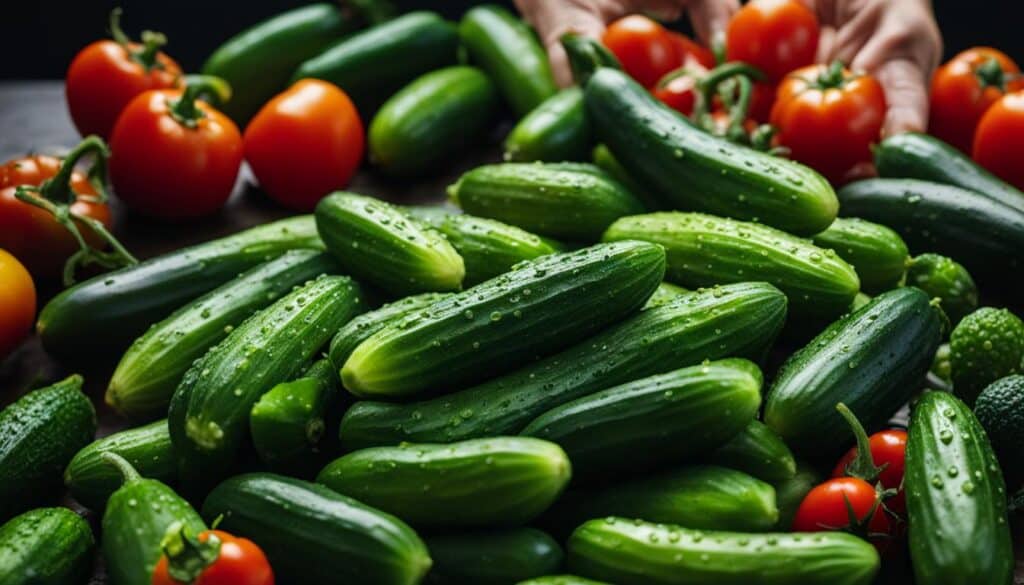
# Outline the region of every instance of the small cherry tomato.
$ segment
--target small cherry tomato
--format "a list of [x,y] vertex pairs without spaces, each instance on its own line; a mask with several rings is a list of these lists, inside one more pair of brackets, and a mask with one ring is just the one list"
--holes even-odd
[[179,581],[171,575],[174,559],[169,559],[166,554],[161,557],[154,568],[152,581],[152,585],[182,585],[186,583],[193,585],[274,585],[274,576],[270,565],[263,551],[250,540],[237,537],[220,530],[211,530],[200,533],[197,539],[200,546],[210,542],[211,535],[215,535],[219,542],[219,555],[197,575],[190,575],[190,581]]
[[975,132],[972,155],[975,161],[996,175],[1020,189],[1024,189],[1024,90],[1002,96],[986,112],[979,123]]
[[[884,467],[878,475],[878,479],[886,489],[899,490],[896,495],[886,500],[885,505],[894,512],[902,516],[906,512],[904,492],[902,486],[904,474],[907,434],[904,430],[888,429],[873,434],[869,437],[870,451],[875,466]],[[838,462],[832,472],[832,477],[847,477],[847,466],[856,458],[858,451],[855,446],[849,450]]]
[[882,552],[888,546],[892,528],[889,520],[878,501],[879,497],[874,487],[863,480],[851,477],[844,477],[829,480],[813,488],[804,498],[797,510],[791,527],[796,532],[847,531],[867,538]]
[[683,66],[690,66],[695,64],[707,69],[713,68],[716,64],[715,57],[712,51],[681,33],[670,31],[671,38],[675,45],[677,53],[677,60]]
[[693,113],[700,91],[698,87],[700,79],[707,73],[707,69],[697,64],[690,64],[681,69],[671,72],[660,80],[651,91],[657,99],[685,116],[689,116]]
[[727,60],[745,62],[758,68],[772,81],[779,81],[790,72],[814,62],[820,32],[817,19],[813,12],[797,0],[752,0],[734,14],[728,25],[726,34]]
[[642,15],[634,14],[618,19],[609,25],[602,38],[602,43],[613,52],[620,62],[625,72],[646,88],[651,88],[666,74],[682,65],[682,57],[677,46],[678,40],[674,40],[668,30],[652,19]]
[[0,247],[0,361],[24,340],[31,330],[35,319],[36,303],[36,293],[33,281],[25,267],[11,254]]
[[311,210],[321,198],[333,191],[343,188],[349,183],[364,155],[365,145],[364,127],[357,111],[346,93],[331,83],[304,78],[263,106],[246,128],[244,139],[245,156],[262,189],[272,198],[285,206],[302,211]]

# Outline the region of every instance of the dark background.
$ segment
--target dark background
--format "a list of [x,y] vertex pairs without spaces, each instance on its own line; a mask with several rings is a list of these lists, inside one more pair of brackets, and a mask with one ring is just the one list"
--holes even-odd
[[[125,8],[124,28],[134,39],[142,28],[150,28],[164,32],[171,39],[167,49],[188,72],[197,70],[206,56],[224,40],[248,26],[276,13],[303,4],[305,0],[178,0],[166,1],[144,0],[39,0],[32,2],[8,2],[2,11],[3,29],[0,33],[0,79],[39,79],[63,77],[67,65],[78,50],[91,41],[106,36],[107,18],[110,8],[119,4]],[[935,7],[939,24],[944,34],[947,57],[970,46],[987,45],[1002,49],[1019,62],[1024,62],[1024,44],[1019,35],[1019,2],[1012,0],[990,0],[967,2],[960,0],[936,0]],[[403,10],[428,7],[441,11],[451,18],[457,18],[468,5],[480,3],[467,0],[397,1]]]

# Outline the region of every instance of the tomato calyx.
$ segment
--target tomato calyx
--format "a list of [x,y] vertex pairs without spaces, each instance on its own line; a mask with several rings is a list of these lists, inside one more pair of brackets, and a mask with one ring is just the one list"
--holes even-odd
[[870,525],[876,513],[883,513],[883,501],[889,492],[895,490],[883,490],[879,484],[875,486],[876,494],[874,503],[863,518],[858,518],[857,514],[847,495],[843,493],[843,499],[849,520],[847,525],[835,527],[820,525],[823,529],[843,531],[868,541],[890,539],[892,535],[886,532],[871,531]]
[[161,549],[167,559],[167,572],[175,581],[187,584],[195,582],[207,568],[214,564],[219,559],[222,542],[215,532],[210,532],[204,540],[200,540],[197,535],[189,534],[183,522],[177,521],[170,525],[161,542]]
[[858,75],[849,73],[841,60],[835,60],[814,77],[809,79],[803,78],[807,85],[805,90],[816,90],[843,89],[849,83],[858,77]]
[[109,22],[110,33],[114,41],[126,51],[132,60],[142,66],[147,73],[155,69],[163,69],[164,65],[157,58],[162,47],[167,44],[167,37],[162,33],[146,30],[141,33],[141,48],[133,48],[134,43],[123,31],[119,21],[124,11],[118,6],[111,11]]
[[874,462],[869,439],[862,425],[854,414],[843,402],[836,404],[836,409],[849,425],[855,437],[857,448],[857,453],[853,460],[848,463],[845,469],[847,476],[859,478],[869,483],[875,483],[888,464],[878,466]]
[[982,90],[992,87],[996,88],[1002,93],[1006,92],[1007,75],[998,60],[993,57],[989,57],[974,69],[975,74]]
[[231,98],[231,88],[227,81],[218,77],[207,75],[194,75],[187,78],[185,89],[180,98],[169,100],[168,104],[170,115],[175,121],[189,129],[194,129],[206,115],[196,104],[196,100],[201,99],[208,100],[221,105]]

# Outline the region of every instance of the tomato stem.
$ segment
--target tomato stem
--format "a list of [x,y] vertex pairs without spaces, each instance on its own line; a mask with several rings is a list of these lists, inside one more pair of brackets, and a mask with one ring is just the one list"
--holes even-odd
[[215,533],[209,533],[205,541],[201,541],[194,535],[188,533],[184,523],[177,521],[170,525],[161,542],[161,548],[168,561],[167,567],[168,573],[175,581],[189,584],[195,582],[207,568],[218,560],[222,543]]
[[204,118],[205,114],[196,104],[196,100],[204,96],[211,95],[215,97],[215,101],[224,102],[231,98],[231,89],[227,81],[214,76],[204,75],[197,75],[188,77],[188,82],[181,97],[170,102],[170,114],[177,122],[188,128],[195,128],[200,120]]
[[976,67],[974,71],[979,80],[980,85],[983,90],[989,87],[996,87],[1001,93],[1006,91],[1006,81],[1004,72],[998,60],[993,57],[990,57]]
[[845,84],[847,80],[846,75],[846,71],[841,60],[835,60],[819,74],[813,85],[818,89],[841,89]]
[[852,411],[840,401],[835,408],[848,423],[855,437],[857,445],[857,453],[853,460],[847,465],[845,470],[848,476],[859,478],[869,483],[874,483],[887,465],[877,466],[874,462],[870,447],[870,442],[862,425]]
[[142,46],[139,50],[132,47],[133,43],[121,28],[120,21],[123,11],[120,7],[115,7],[111,12],[109,19],[109,26],[111,35],[114,41],[120,45],[128,52],[132,59],[141,65],[148,72],[154,69],[162,69],[163,65],[156,59],[161,48],[167,44],[167,37],[161,33],[147,30],[142,32]]

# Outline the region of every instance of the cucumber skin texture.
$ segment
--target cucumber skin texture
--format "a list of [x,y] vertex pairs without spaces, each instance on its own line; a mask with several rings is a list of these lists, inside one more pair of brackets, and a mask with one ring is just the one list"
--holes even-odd
[[[362,113],[367,114],[402,87],[417,77],[430,71],[454,64],[457,60],[459,41],[456,27],[434,12],[428,11],[415,11],[347,37],[299,65],[292,77],[292,83],[304,78],[313,78],[325,80],[341,88],[353,101]],[[373,75],[366,75],[367,71],[373,71]]]
[[1020,486],[1024,481],[1024,467],[1016,456],[1024,447],[1024,433],[1020,433],[1024,425],[1024,375],[1011,375],[989,384],[980,394],[974,406],[974,413],[985,430],[993,449],[1000,460],[1007,486]]
[[445,389],[456,389],[498,375],[540,356],[549,355],[583,339],[639,310],[664,276],[664,253],[659,247],[638,241],[590,247],[576,252],[547,256],[521,265],[516,269],[394,322],[361,343],[348,358],[340,372],[346,389],[360,397],[395,397]]
[[294,250],[264,264],[259,265],[181,308],[149,329],[129,347],[116,368],[107,389],[105,400],[118,413],[131,419],[147,419],[164,413],[181,378],[195,360],[201,358],[208,349],[224,338],[245,319],[294,287],[312,278],[335,270],[336,264],[328,254],[311,250]]
[[667,303],[678,296],[684,294],[692,292],[684,288],[674,284],[666,282],[662,282],[650,297],[644,307],[645,309],[662,305]]
[[822,248],[831,249],[854,268],[859,278],[862,290],[869,294],[877,294],[896,287],[904,277],[910,257],[907,246],[896,232],[885,226],[856,218],[837,218],[826,230],[812,237],[813,243]]
[[585,115],[582,90],[577,87],[571,87],[560,91],[548,98],[527,114],[518,122],[506,138],[504,145],[504,161],[526,162],[538,161],[549,162],[584,160],[588,157],[591,142],[591,133]]
[[653,195],[675,208],[696,210],[743,220],[754,220],[799,235],[811,235],[825,230],[836,217],[838,206],[835,194],[828,181],[810,168],[741,146],[703,132],[661,103],[622,72],[601,67],[585,86],[586,112],[596,135],[637,181],[653,190]]
[[964,317],[950,335],[950,370],[955,394],[971,406],[982,390],[991,383],[1006,376],[1021,373],[1024,365],[1024,322],[1007,309],[998,309],[991,307],[984,307]]
[[666,209],[665,205],[650,194],[649,190],[632,177],[629,173],[614,156],[605,144],[599,144],[592,150],[592,163],[624,186],[640,200],[648,210],[653,211]]
[[329,250],[348,273],[399,296],[403,296],[420,292],[459,290],[465,273],[464,261],[439,232],[428,226],[410,218],[398,208],[377,199],[345,192],[335,192],[319,201],[315,213],[317,227]]
[[73,375],[52,385],[32,391],[0,411],[0,522],[31,507],[35,503],[57,492],[61,484],[61,473],[77,451],[92,441],[96,431],[96,415],[92,404],[82,391],[82,376]]
[[427,545],[434,564],[425,581],[429,585],[505,585],[548,574],[559,569],[564,555],[561,547],[551,536],[537,529],[526,527],[512,529],[433,536],[427,538]]
[[211,520],[223,514],[221,528],[253,541],[264,551],[273,567],[276,577],[283,582],[305,583],[311,585],[329,585],[337,583],[371,583],[385,585],[415,585],[432,565],[426,546],[411,528],[399,519],[314,483],[267,473],[252,473],[233,477],[220,484],[207,497],[203,506],[203,515]]
[[965,316],[978,308],[978,289],[970,274],[961,264],[950,258],[936,254],[926,253],[915,257],[909,265],[907,275],[907,285],[914,286],[923,290],[931,296],[940,298],[942,307],[954,326]]
[[572,575],[551,575],[523,581],[516,585],[610,585],[610,584]]
[[911,415],[906,453],[905,488],[907,502],[910,551],[917,582],[923,584],[963,585],[984,583],[1007,584],[1012,581],[1014,561],[1010,532],[1006,514],[1006,493],[998,463],[982,427],[968,407],[950,393],[932,391],[924,394],[918,401]]
[[742,359],[726,359],[671,371],[610,388],[582,397],[549,410],[529,423],[520,434],[558,443],[568,453],[577,476],[586,477],[610,475],[616,472],[650,469],[660,464],[690,460],[725,443],[741,431],[756,414],[761,402],[762,373],[756,364]]
[[483,5],[471,9],[464,14],[459,25],[459,34],[472,62],[476,63],[493,78],[504,99],[518,116],[524,116],[558,91],[549,63],[547,55],[528,26],[506,9],[495,5]]
[[846,311],[860,288],[860,281],[854,269],[841,258],[804,240],[767,226],[698,213],[659,212],[621,218],[609,227],[603,237],[604,242],[637,239],[662,245],[666,249],[667,278],[688,288],[749,281],[767,281],[788,295],[790,311],[796,316],[835,318]]
[[166,418],[144,426],[128,429],[96,440],[79,451],[64,470],[64,482],[76,500],[90,509],[100,510],[106,505],[107,499],[123,482],[119,471],[101,458],[103,453],[115,453],[129,462],[142,476],[172,484],[176,478],[176,467]]
[[338,492],[395,515],[414,526],[457,527],[515,526],[527,523],[549,507],[568,483],[571,474],[570,463],[566,453],[556,444],[527,437],[496,437],[470,440],[449,444],[406,444],[396,447],[381,447],[358,450],[329,463],[317,476],[317,481]]
[[362,289],[348,277],[324,276],[298,288],[246,321],[190,368],[175,393],[169,413],[169,428],[181,480],[192,489],[216,480],[229,472],[239,446],[248,433],[250,411],[261,395],[278,383],[294,377],[303,366],[345,322],[364,310]]
[[939,311],[922,291],[911,287],[892,290],[875,297],[864,307],[832,324],[784,363],[768,393],[764,413],[764,422],[784,439],[796,453],[807,455],[831,455],[847,447],[853,442],[852,432],[834,407],[841,401],[856,415],[868,432],[881,428],[895,411],[920,388],[944,333]]
[[767,482],[780,482],[792,478],[797,471],[797,465],[792,452],[781,437],[759,420],[751,420],[746,427],[727,442],[709,454],[707,460],[714,464],[743,471]]
[[446,162],[482,136],[498,109],[498,96],[492,81],[480,70],[467,66],[453,66],[423,74],[388,99],[373,118],[368,131],[368,152],[371,163],[388,174],[406,176],[423,174]]
[[706,360],[737,356],[760,359],[781,329],[785,316],[786,299],[781,292],[766,283],[746,283],[690,293],[659,307],[651,308],[559,353],[469,389],[430,400],[401,405],[364,401],[356,403],[342,420],[340,435],[343,445],[352,448],[393,444],[403,441],[446,442],[491,435],[518,433],[533,419],[553,407],[611,386]]
[[[95,543],[91,529],[85,520],[67,508],[42,508],[25,512],[0,526],[0,585],[25,585],[27,581],[32,585],[72,585],[86,582],[91,573],[92,563],[92,553]],[[25,581],[29,575],[31,580]]]
[[272,259],[289,249],[304,248],[323,249],[312,216],[299,216],[262,225],[222,238],[182,249],[147,260],[139,264],[97,276],[63,291],[50,300],[38,315],[37,330],[47,352],[62,358],[70,358],[118,352],[150,327],[193,299],[237,277],[239,273]]
[[465,214],[453,215],[446,217],[437,228],[448,240],[464,260],[466,274],[462,284],[467,287],[475,285],[510,271],[514,266],[520,262],[555,253],[559,250],[547,240],[520,228],[494,220]]
[[809,491],[823,481],[822,475],[814,468],[800,461],[797,465],[795,474],[790,478],[774,484],[777,508],[779,512],[779,519],[777,525],[778,531],[791,531],[792,522],[797,510]]
[[467,213],[502,221],[541,235],[570,241],[597,242],[604,230],[618,218],[644,212],[644,205],[624,187],[597,168],[585,169],[556,164],[526,163],[504,163],[480,166],[465,173],[448,190],[449,196]]

